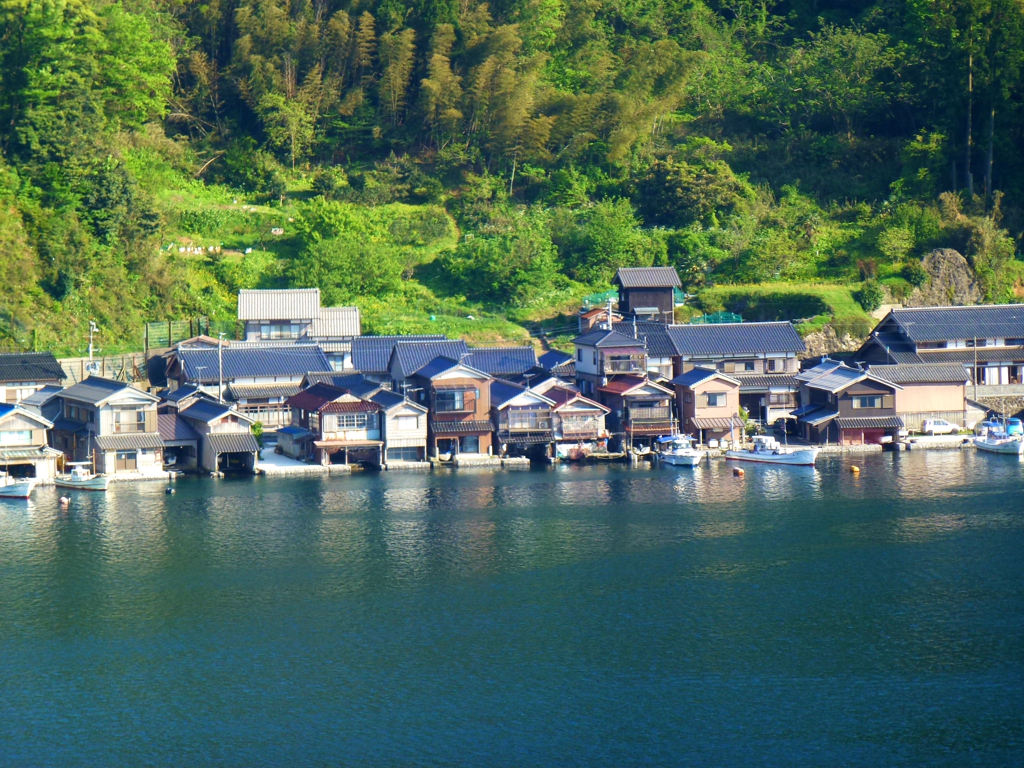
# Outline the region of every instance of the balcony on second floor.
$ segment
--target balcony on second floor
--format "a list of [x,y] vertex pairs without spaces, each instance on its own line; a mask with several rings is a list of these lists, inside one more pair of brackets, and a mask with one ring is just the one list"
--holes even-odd
[[603,359],[603,365],[601,373],[604,375],[616,375],[627,374],[642,375],[646,372],[647,366],[647,355],[640,353],[629,354],[607,355]]

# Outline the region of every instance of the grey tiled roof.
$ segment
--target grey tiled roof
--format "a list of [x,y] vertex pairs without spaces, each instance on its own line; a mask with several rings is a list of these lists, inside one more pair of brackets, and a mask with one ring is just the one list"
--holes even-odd
[[156,400],[155,396],[133,387],[126,383],[95,376],[89,376],[81,382],[65,389],[59,393],[63,398],[96,404],[101,403],[113,395],[125,389],[133,389],[136,393]]
[[298,392],[300,388],[300,382],[284,382],[282,383],[250,384],[237,384],[233,383],[227,388],[227,392],[233,400],[239,401],[244,400],[255,400],[269,398],[288,397]]
[[311,320],[318,317],[320,310],[320,291],[316,288],[307,288],[303,289],[263,290],[242,289],[238,293],[238,319],[243,321],[254,320]]
[[163,447],[163,441],[159,433],[125,433],[113,435],[96,436],[95,441],[98,447],[103,451],[118,450],[156,449]]
[[700,367],[696,367],[670,380],[673,385],[684,387],[690,387],[714,377],[721,376],[728,380],[737,381],[731,377],[721,373],[714,369]]
[[840,417],[836,418],[836,423],[839,428],[844,429],[889,428],[896,429],[905,427],[902,419],[895,415],[889,416],[849,417]]
[[48,352],[32,353],[0,354],[0,382],[44,382],[54,380],[60,381],[67,377],[65,372],[52,353]]
[[535,351],[532,347],[524,346],[513,347],[475,348],[470,350],[470,354],[464,358],[464,362],[471,367],[495,376],[506,376],[524,373],[537,365],[537,359]]
[[218,348],[182,349],[177,350],[187,381],[205,384],[216,384],[220,377],[220,366],[223,365],[223,380],[227,382],[237,379],[264,377],[286,377],[300,380],[309,371],[331,371],[331,365],[320,348],[311,344],[295,344],[288,346],[258,347],[225,347],[220,351],[223,359],[218,358]]
[[668,332],[668,327],[665,323],[655,322],[621,322],[613,325],[614,330],[627,337],[634,337],[634,331],[641,343],[645,344],[649,356],[658,358],[673,357],[676,353],[675,346]]
[[1024,337],[1024,305],[1020,304],[992,305],[893,309],[889,315],[907,337],[916,342],[945,340],[952,339]]
[[230,406],[212,401],[204,398],[200,398],[183,411],[181,411],[181,416],[206,423],[208,423],[222,417],[231,412]]
[[215,454],[221,453],[258,452],[259,448],[258,442],[250,432],[240,432],[233,433],[216,433],[207,435],[202,438]]
[[198,440],[199,436],[195,429],[186,421],[174,413],[158,414],[158,427],[161,439],[165,442],[188,440]]
[[331,307],[320,309],[319,315],[313,322],[307,333],[308,336],[320,339],[354,337],[358,336],[361,332],[361,321],[358,307]]
[[807,386],[816,389],[832,392],[837,392],[867,377],[864,371],[843,366],[839,366],[830,372],[821,375],[807,382]]
[[557,350],[550,350],[541,355],[538,359],[539,365],[547,370],[553,370],[574,364],[575,359],[571,354]]
[[681,281],[675,269],[671,267],[626,267],[618,270],[613,282],[627,289],[632,288],[658,288],[681,287]]
[[873,365],[868,369],[871,374],[887,381],[899,384],[926,383],[963,383],[969,378],[963,365],[953,364],[903,364],[901,365]]
[[756,322],[745,323],[678,325],[668,326],[667,331],[678,354],[684,357],[726,357],[732,355],[746,355],[762,353],[803,353],[807,347],[790,322]]
[[643,340],[634,338],[618,331],[605,329],[595,329],[573,339],[573,343],[580,346],[588,346],[602,348],[635,348],[644,346]]
[[422,335],[418,336],[360,336],[352,340],[352,363],[355,370],[365,373],[386,373],[393,348],[400,341],[412,342],[417,341],[446,341],[447,337],[440,335]]
[[396,380],[400,380],[417,372],[437,357],[446,357],[457,361],[470,350],[464,341],[442,340],[444,341],[400,341],[394,345],[388,367]]
[[796,380],[792,374],[737,374],[733,376],[740,381],[741,391],[766,391],[772,389],[789,389],[794,390],[798,387]]

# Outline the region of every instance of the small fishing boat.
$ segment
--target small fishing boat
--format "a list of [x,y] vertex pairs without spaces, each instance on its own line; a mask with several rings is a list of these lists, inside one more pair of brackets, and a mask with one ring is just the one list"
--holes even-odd
[[989,429],[975,439],[974,443],[976,448],[984,452],[1024,456],[1024,439],[1019,435],[1009,435],[1002,431]]
[[819,452],[819,448],[812,446],[802,447],[792,447],[780,444],[775,438],[769,435],[754,435],[750,446],[726,451],[725,458],[729,459],[788,465],[813,465]]
[[27,478],[19,479],[13,478],[5,472],[0,471],[0,497],[11,498],[29,498],[36,484],[35,478]]
[[661,462],[672,465],[691,466],[698,466],[704,456],[703,452],[694,447],[695,438],[688,435],[677,434],[658,439],[659,450],[657,456]]
[[54,482],[56,486],[64,488],[104,491],[108,489],[109,477],[92,472],[90,462],[69,462],[70,471],[66,473],[57,475]]

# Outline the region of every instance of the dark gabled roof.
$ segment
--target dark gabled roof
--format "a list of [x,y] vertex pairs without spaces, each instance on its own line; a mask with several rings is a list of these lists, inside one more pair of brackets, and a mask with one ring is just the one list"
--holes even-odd
[[246,400],[257,400],[291,396],[301,390],[299,382],[271,382],[273,383],[249,384],[242,384],[232,383],[226,388],[226,392],[230,398],[237,401]]
[[836,417],[836,425],[841,429],[867,429],[874,428],[899,429],[905,426],[903,420],[897,416],[892,415],[888,416],[846,417]]
[[444,357],[457,360],[470,351],[464,341],[438,340],[436,341],[400,341],[395,344],[387,368],[392,374],[392,379],[401,380],[416,373],[423,367],[438,357]]
[[377,412],[381,410],[382,406],[378,403],[372,400],[350,400],[329,402],[323,405],[320,409],[320,413],[339,413],[362,412]]
[[571,354],[557,350],[551,350],[541,355],[538,359],[539,366],[547,370],[552,371],[570,365],[574,365],[575,359]]
[[22,399],[20,402],[23,406],[28,406],[36,408],[41,407],[51,400],[54,396],[62,392],[63,388],[61,386],[52,384],[43,386],[27,397]]
[[225,404],[214,401],[204,398],[200,398],[179,413],[184,417],[205,423],[209,423],[226,415],[231,412],[231,407]]
[[65,389],[59,394],[62,397],[96,405],[103,402],[113,395],[125,389],[131,389],[136,393],[156,400],[155,396],[125,383],[96,376],[89,376],[81,382]]
[[203,439],[207,446],[214,454],[229,453],[258,453],[259,445],[254,435],[247,431],[222,432],[206,435]]
[[97,446],[103,451],[122,450],[156,449],[163,448],[163,440],[159,433],[140,433],[126,433],[111,435],[98,435],[94,438]]
[[298,379],[311,371],[328,371],[332,368],[322,350],[317,345],[293,344],[286,346],[254,347],[224,347],[220,350],[207,348],[193,349],[180,348],[176,351],[188,381],[203,384],[216,384],[221,377],[221,361],[223,366],[223,381],[228,382],[238,379],[265,377],[289,377]]
[[466,365],[494,376],[507,376],[524,373],[537,365],[537,357],[533,347],[523,346],[511,347],[479,348],[471,349],[469,355],[463,359]]
[[677,354],[686,357],[706,357],[777,353],[801,353],[806,350],[806,346],[790,322],[754,322],[749,323],[700,324],[690,325],[670,325],[667,330]]
[[387,390],[381,389],[372,395],[369,399],[378,404],[384,409],[388,410],[403,403],[424,411],[428,410],[425,406],[408,399],[397,393]]
[[457,361],[448,357],[440,356],[432,360],[417,371],[417,376],[427,379],[431,378],[458,365]]
[[0,382],[42,382],[52,380],[60,381],[67,377],[65,372],[52,353],[47,352],[23,353],[0,354]]
[[355,370],[365,373],[385,373],[388,369],[390,357],[396,343],[403,341],[409,342],[424,341],[443,341],[448,339],[442,335],[422,335],[420,336],[360,336],[353,339],[351,343],[352,364]]
[[513,398],[527,391],[528,390],[524,387],[505,380],[497,379],[491,383],[490,392],[491,402],[492,406],[499,408]]
[[777,391],[786,389],[791,390],[797,390],[797,382],[793,374],[748,374],[734,373],[733,377],[740,382],[740,391],[768,391],[773,389]]
[[942,383],[955,384],[963,384],[969,379],[964,365],[954,364],[904,364],[902,365],[871,365],[867,370],[872,374],[883,380],[898,384],[912,384],[919,383],[938,384]]
[[673,267],[625,267],[618,270],[614,279],[613,283],[627,289],[636,288],[660,288],[681,287],[681,282],[677,272]]
[[627,347],[632,348],[643,347],[643,341],[614,330],[604,329],[595,329],[573,339],[573,343],[579,346],[587,346],[601,348],[608,348]]
[[990,338],[1024,338],[1024,304],[1005,305],[990,305],[893,309],[883,323],[890,318],[907,337],[916,343],[953,339]]
[[303,380],[309,385],[320,383],[324,383],[350,392],[360,397],[365,397],[380,389],[381,384],[368,380],[361,374],[345,374],[334,372],[310,372]]
[[633,337],[635,333],[640,342],[645,344],[649,356],[659,358],[673,357],[676,353],[675,347],[668,333],[668,327],[665,323],[644,321],[615,323],[614,330],[627,337]]
[[316,383],[302,390],[288,398],[285,402],[289,407],[311,412],[320,410],[326,404],[346,395],[345,390],[325,383]]
[[201,392],[198,387],[188,384],[173,390],[167,389],[162,390],[158,393],[162,400],[169,403],[177,403],[184,399],[200,394]]
[[179,417],[176,413],[158,414],[158,430],[162,440],[166,442],[179,441],[198,440],[199,436],[195,429],[184,419]]
[[714,369],[700,367],[696,367],[672,379],[670,383],[677,386],[686,387],[690,387],[712,378],[720,378],[732,383],[739,384],[739,380]]

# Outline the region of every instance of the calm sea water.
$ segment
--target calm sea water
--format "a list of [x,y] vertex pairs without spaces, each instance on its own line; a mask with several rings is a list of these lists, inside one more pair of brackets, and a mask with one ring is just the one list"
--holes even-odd
[[162,483],[113,486],[106,495],[78,493],[69,511],[59,511],[54,490],[38,491],[34,501],[0,501],[0,765],[5,766],[1007,766],[1024,764],[1024,464],[1014,459],[954,450],[823,460],[817,469],[748,466],[740,479],[722,462],[699,468],[565,467],[534,471],[370,475],[316,479],[182,480],[168,496]]

